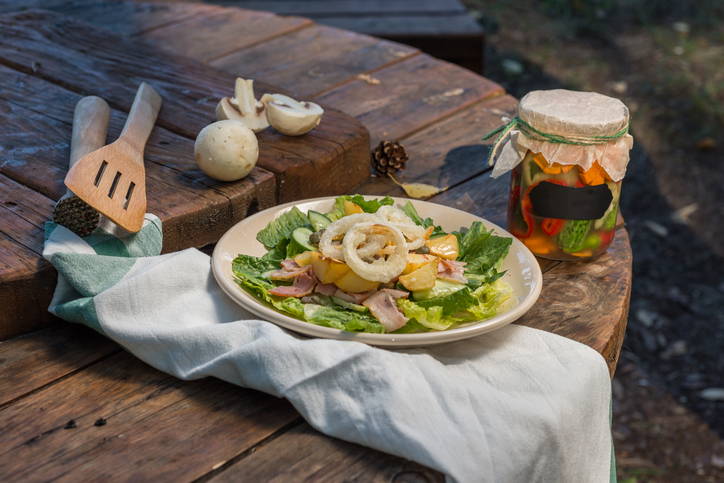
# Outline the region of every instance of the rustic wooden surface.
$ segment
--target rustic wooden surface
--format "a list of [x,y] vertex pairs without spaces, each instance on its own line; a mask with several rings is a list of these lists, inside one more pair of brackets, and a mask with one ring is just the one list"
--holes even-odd
[[[47,19],[62,32],[73,22],[46,14],[26,13],[36,32],[26,43],[40,56],[51,41],[56,55],[41,59],[37,74],[14,40],[0,45],[0,129],[7,158],[0,168],[0,261],[3,277],[0,306],[30,289],[42,295],[15,311],[13,323],[36,329],[52,322],[43,310],[54,285],[54,271],[37,255],[42,248],[42,232],[55,200],[65,191],[61,181],[67,159],[71,112],[96,70],[79,52],[106,36],[108,63],[113,50],[147,41],[149,45],[130,70],[131,83],[108,85],[112,114],[109,140],[118,136],[138,80],[144,78],[143,65],[160,55],[163,69],[172,68],[159,87],[182,97],[172,84],[174,75],[200,106],[211,106],[203,97],[229,91],[225,82],[205,79],[203,86],[193,85],[204,66],[169,54],[187,54],[226,71],[229,79],[239,74],[257,79],[256,87],[268,83],[357,117],[368,127],[373,144],[382,139],[401,139],[410,154],[408,168],[397,176],[399,181],[428,183],[444,190],[430,201],[465,210],[504,227],[509,179],[490,179],[482,135],[516,111],[517,101],[491,81],[402,45],[292,18],[205,5],[121,3],[116,17],[108,13],[112,2],[47,1],[56,12],[94,20],[95,25],[131,38],[123,40],[94,31],[65,40],[50,34]],[[286,401],[210,379],[183,382],[150,368],[89,328],[63,323],[0,343],[0,423],[8,437],[0,439],[0,475],[23,481],[107,479],[235,481],[340,480],[381,481],[443,481],[443,475],[405,460],[321,435],[308,426]],[[543,292],[532,310],[516,323],[545,330],[583,342],[601,353],[613,373],[625,330],[631,286],[631,250],[622,218],[609,252],[593,260],[570,263],[539,260],[544,273]],[[192,196],[235,198],[233,187],[201,178],[188,154],[192,141],[189,135],[205,118],[176,110],[151,134],[146,159],[149,191],[161,193],[152,208],[165,217],[164,235],[177,250],[183,237],[206,229],[209,243],[221,235],[211,210],[189,211],[182,198]],[[184,38],[185,26],[194,25],[193,38],[222,40],[246,19],[269,26],[224,45],[196,45]],[[380,195],[404,195],[390,179],[371,178],[351,191]],[[322,152],[345,151],[334,140],[355,126],[339,118],[318,139],[328,141]],[[27,150],[27,133],[43,132],[43,142]],[[58,85],[74,61],[82,75]],[[226,223],[245,207],[215,212]],[[17,275],[34,268],[43,276],[30,281]],[[259,168],[273,184],[279,167]],[[177,196],[168,186],[169,175],[184,188]],[[191,228],[187,231],[170,221],[185,217]],[[285,147],[292,160],[310,156]],[[20,84],[28,85],[37,96],[23,96]],[[0,0],[0,11],[12,11],[12,2]],[[14,27],[5,19],[0,33]],[[77,427],[65,429],[71,418]],[[93,426],[102,417],[107,425]],[[250,212],[266,207],[258,203]]]
[[218,4],[309,18],[320,24],[362,33],[416,47],[431,56],[453,62],[477,73],[483,73],[484,32],[482,28],[472,17],[459,0],[333,0],[307,0],[303,1],[285,0],[213,0]]
[[[93,94],[101,96],[114,108],[108,140],[117,140],[140,83],[147,80],[162,96],[165,102],[145,150],[148,209],[164,222],[164,251],[169,252],[192,246],[199,247],[215,242],[229,228],[249,214],[282,202],[303,198],[344,193],[369,177],[369,134],[359,121],[334,109],[328,109],[321,124],[311,133],[294,139],[269,130],[260,135],[260,160],[248,177],[233,183],[218,182],[204,175],[195,164],[192,147],[197,133],[214,119],[214,106],[222,96],[232,96],[235,77],[193,60],[173,54],[161,54],[138,41],[121,38],[67,17],[47,12],[37,11],[9,15],[0,20],[0,117],[4,159],[0,167],[3,182],[22,185],[21,191],[29,191],[17,201],[9,189],[0,214],[3,220],[4,245],[0,270],[0,340],[43,327],[54,320],[43,309],[49,305],[56,273],[41,257],[45,221],[52,219],[52,205],[66,192],[62,182],[68,170],[69,144],[73,111],[80,97]],[[280,90],[258,82],[258,92]],[[81,10],[77,1],[71,11]],[[28,209],[38,216],[27,215]],[[111,16],[100,16],[116,22]]]

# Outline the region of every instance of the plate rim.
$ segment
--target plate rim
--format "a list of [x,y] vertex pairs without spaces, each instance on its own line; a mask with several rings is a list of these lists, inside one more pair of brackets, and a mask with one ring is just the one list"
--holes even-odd
[[[223,254],[226,241],[237,231],[258,218],[275,216],[284,210],[303,204],[333,201],[338,196],[327,196],[294,201],[271,207],[247,217],[230,227],[218,241],[211,257],[212,271],[217,283],[233,301],[258,317],[299,334],[311,337],[362,342],[370,345],[384,347],[418,347],[462,340],[489,332],[509,324],[521,317],[535,304],[542,290],[542,272],[539,264],[528,248],[510,233],[494,223],[468,212],[444,205],[421,200],[393,197],[395,205],[409,201],[414,204],[431,205],[438,209],[449,210],[471,218],[470,222],[481,221],[487,229],[493,229],[496,235],[511,238],[517,249],[523,251],[533,270],[531,276],[532,288],[529,294],[514,307],[508,311],[489,319],[447,331],[428,332],[415,334],[380,334],[351,332],[317,325],[288,316],[255,300],[233,280],[229,280],[222,264],[224,260],[229,260]],[[381,199],[383,195],[362,195],[367,199]],[[242,247],[237,253],[244,253]]]

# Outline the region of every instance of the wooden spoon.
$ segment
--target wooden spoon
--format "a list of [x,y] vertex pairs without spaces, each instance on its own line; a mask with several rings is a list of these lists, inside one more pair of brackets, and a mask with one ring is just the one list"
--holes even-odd
[[[80,158],[104,146],[110,119],[110,109],[107,103],[99,97],[89,96],[81,99],[77,104],[74,113],[72,135],[70,147],[70,159],[69,168],[73,167]],[[53,221],[69,229],[79,236],[86,236],[95,230],[98,225],[100,216],[97,211],[75,195],[71,190],[67,190],[66,194],[60,199],[54,208],[53,215]]]
[[142,227],[146,207],[145,174],[143,155],[146,142],[153,128],[161,106],[162,100],[156,91],[144,82],[139,87],[124,128],[119,138],[113,143],[84,156],[70,169],[65,179],[65,185],[81,199],[121,227],[131,232],[138,232]]

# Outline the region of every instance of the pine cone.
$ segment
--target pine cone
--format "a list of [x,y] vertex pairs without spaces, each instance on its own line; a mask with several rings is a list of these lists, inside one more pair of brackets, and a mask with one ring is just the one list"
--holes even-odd
[[372,165],[377,173],[383,176],[392,175],[406,168],[406,164],[409,158],[403,145],[397,142],[383,140],[372,152],[371,161]]

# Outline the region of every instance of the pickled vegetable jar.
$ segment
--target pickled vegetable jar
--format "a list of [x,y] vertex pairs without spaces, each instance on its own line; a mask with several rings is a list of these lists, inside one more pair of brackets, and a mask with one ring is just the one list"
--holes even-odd
[[599,94],[556,90],[531,92],[521,100],[518,116],[498,131],[502,132],[491,152],[491,159],[500,151],[493,173],[493,178],[511,170],[507,225],[508,231],[518,238],[537,256],[558,260],[572,260],[593,257],[606,251],[614,237],[622,182],[633,141],[628,132],[628,109],[619,101]]

